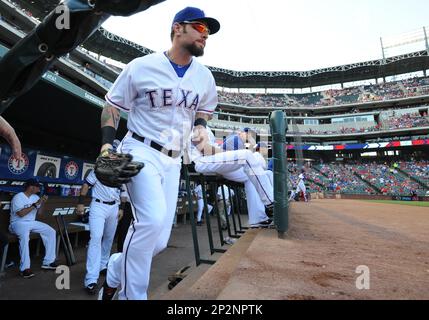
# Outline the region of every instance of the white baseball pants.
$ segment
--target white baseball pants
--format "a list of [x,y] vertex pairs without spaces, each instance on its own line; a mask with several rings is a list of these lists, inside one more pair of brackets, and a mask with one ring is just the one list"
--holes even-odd
[[250,150],[238,150],[236,151],[228,151],[209,156],[204,156],[195,160],[195,170],[200,173],[216,173],[225,177],[228,174],[236,171],[242,169],[248,178],[254,185],[263,203],[266,205],[273,203],[273,187],[260,162],[256,158]]
[[[198,199],[198,208],[197,221],[200,222],[202,220],[202,216],[204,207],[204,200],[202,199]],[[210,213],[214,207],[209,204],[207,204],[208,209],[208,213]]]
[[87,272],[84,281],[84,285],[87,286],[92,283],[97,283],[99,276],[99,272],[107,267],[113,241],[118,221],[118,211],[119,209],[118,204],[110,205],[97,202],[93,200],[90,206],[89,222],[90,232],[90,239],[87,252],[87,257],[86,268]]
[[39,221],[17,221],[12,223],[9,228],[10,232],[16,234],[19,239],[19,248],[21,261],[20,262],[20,271],[24,271],[25,269],[29,269],[31,264],[30,260],[29,243],[30,236],[30,232],[39,233],[42,239],[45,249],[45,255],[43,261],[43,265],[47,265],[55,261],[56,257],[55,249],[56,247],[56,232],[53,228],[46,224]]
[[224,178],[235,182],[244,183],[246,195],[249,220],[248,222],[251,226],[251,224],[256,224],[260,222],[268,220],[268,218],[265,212],[265,207],[253,183],[249,179],[243,168],[240,169],[233,172],[224,173]]
[[119,148],[120,152],[131,153],[136,161],[143,161],[145,166],[137,176],[133,177],[131,182],[127,184],[128,191],[134,215],[134,220],[130,227],[124,243],[123,255],[112,255],[109,263],[107,281],[108,285],[112,287],[121,287],[119,294],[119,299],[139,300],[146,300],[152,260],[151,258],[166,248],[170,236],[177,203],[181,168],[180,159],[173,159],[130,137],[126,137]]

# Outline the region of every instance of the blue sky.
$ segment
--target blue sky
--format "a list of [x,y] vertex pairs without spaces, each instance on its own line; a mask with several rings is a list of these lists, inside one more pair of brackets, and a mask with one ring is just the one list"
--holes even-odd
[[[199,58],[201,62],[207,65],[242,71],[302,71],[381,58],[380,37],[387,39],[395,39],[426,26],[429,34],[429,1],[425,0],[305,0],[298,1],[284,0],[266,0],[262,1],[244,0],[191,0],[187,1],[177,0],[168,0],[129,18],[110,18],[104,25],[105,29],[156,51],[168,50],[170,43],[169,35],[172,20],[176,12],[187,6],[195,6],[204,10],[206,14],[219,20],[222,29],[208,40],[204,57]],[[424,49],[424,43],[419,43],[419,49]]]

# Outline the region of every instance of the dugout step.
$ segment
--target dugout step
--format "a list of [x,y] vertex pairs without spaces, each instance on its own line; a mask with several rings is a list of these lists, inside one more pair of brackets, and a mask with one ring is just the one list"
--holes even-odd
[[[159,299],[166,300],[212,300],[217,298],[222,291],[244,255],[255,238],[259,231],[260,230],[248,230],[245,234],[220,257],[214,265],[201,265],[196,269],[201,273],[193,275],[193,271],[187,277],[179,283],[169,292]],[[201,272],[201,267],[206,268],[205,272]]]

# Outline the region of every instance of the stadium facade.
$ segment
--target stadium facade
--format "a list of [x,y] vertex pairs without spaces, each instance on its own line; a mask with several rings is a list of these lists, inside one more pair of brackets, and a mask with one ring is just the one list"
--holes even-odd
[[[291,166],[292,177],[298,166],[305,165],[310,169],[310,188],[314,190],[342,191],[352,189],[353,182],[362,193],[380,194],[387,179],[385,171],[380,169],[386,163],[388,174],[394,163],[400,164],[394,171],[395,186],[387,192],[408,194],[416,190],[422,196],[428,191],[429,129],[429,78],[429,53],[427,49],[388,58],[302,72],[241,72],[209,66],[219,87],[234,89],[291,89],[289,94],[257,94],[219,89],[220,104],[211,124],[220,140],[233,131],[247,126],[258,132],[258,140],[270,142],[268,115],[272,110],[284,110],[288,116],[288,158],[295,164]],[[30,156],[28,170],[19,174],[2,165],[2,176],[8,186],[14,181],[20,181],[37,174],[35,162],[39,153],[60,159],[58,174],[42,177],[45,182],[74,185],[81,183],[85,164],[93,163],[100,142],[99,118],[105,94],[121,71],[117,64],[107,63],[111,59],[124,64],[139,56],[149,54],[151,50],[100,28],[78,49],[57,61],[54,66],[31,91],[16,101],[4,115],[14,126]],[[0,0],[0,56],[36,26],[57,4],[56,0],[29,1],[25,0],[8,1]],[[72,179],[66,175],[71,160],[81,172]],[[7,145],[2,145],[1,162],[9,163],[10,151]],[[350,179],[347,188],[337,190],[338,183],[346,174]],[[385,81],[391,77],[413,73],[414,77],[398,81]],[[372,84],[349,87],[344,84],[372,79]],[[126,115],[122,114],[119,135],[123,136],[126,131]],[[315,87],[337,85],[337,89],[312,92]],[[370,174],[370,170],[383,172],[383,178]],[[295,93],[304,88],[309,89],[307,93]],[[419,162],[417,169],[412,162]]]

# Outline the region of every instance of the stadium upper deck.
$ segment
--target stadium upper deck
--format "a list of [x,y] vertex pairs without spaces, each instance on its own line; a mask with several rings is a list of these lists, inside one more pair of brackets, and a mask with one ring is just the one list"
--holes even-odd
[[[234,88],[308,88],[326,85],[350,82],[360,80],[383,78],[394,75],[420,71],[426,72],[429,68],[429,53],[425,50],[389,58],[363,62],[329,68],[298,72],[241,72],[214,67],[210,67],[219,86]],[[151,50],[109,33],[102,29],[92,36],[83,46],[89,50],[113,59],[126,63],[138,56],[149,54]],[[41,19],[58,4],[58,0],[41,0],[37,1],[27,0],[15,0],[15,2],[25,10],[32,13],[33,17]]]
[[[301,94],[254,94],[219,91],[220,104],[219,111],[211,124],[218,128],[230,130],[246,127],[252,127],[269,136],[267,113],[273,109],[283,109],[288,113],[290,125],[288,135],[289,142],[297,134],[302,135],[303,142],[313,147],[304,154],[309,157],[322,158],[331,161],[340,158],[347,158],[347,151],[354,157],[349,159],[358,159],[365,148],[376,150],[377,158],[392,149],[409,148],[401,157],[406,158],[413,152],[421,158],[427,153],[427,144],[423,147],[411,140],[418,139],[418,143],[428,137],[429,123],[427,116],[429,112],[429,77],[423,77],[428,69],[427,52],[420,52],[395,58],[402,64],[394,73],[383,73],[381,67],[376,78],[417,71],[421,71],[421,77],[399,81]],[[95,104],[99,109],[103,104],[104,95],[121,70],[94,56],[102,50],[104,56],[114,58],[125,63],[135,57],[150,53],[150,50],[111,34],[101,29],[90,39],[80,48],[58,61],[48,78],[53,75],[52,81],[59,85],[61,78],[68,80],[83,91],[92,93],[92,95],[85,94],[86,102],[78,104],[70,98],[70,93],[62,93],[50,90],[50,94],[58,94],[53,101],[46,101],[40,107],[46,120],[37,122],[43,126],[43,133],[35,132],[12,107],[10,115],[16,122],[21,133],[28,129],[25,142],[32,141],[27,137],[34,137],[33,141],[43,141],[40,137],[48,137],[52,145],[53,137],[59,141],[54,144],[59,145],[67,140],[67,152],[71,152],[70,142],[72,136],[78,151],[85,145],[85,150],[80,151],[83,156],[98,143],[98,127],[90,124],[98,121],[98,110],[90,110],[88,104]],[[0,42],[10,47],[33,28],[45,14],[51,10],[57,1],[42,0],[37,2],[31,1],[17,0],[18,4],[5,0],[0,0],[0,12],[2,16]],[[331,70],[325,69],[300,73],[300,77],[307,77],[304,86],[316,86],[312,77],[318,74],[324,74],[324,81],[318,85],[326,85],[332,83],[341,72],[352,66],[341,66]],[[244,75],[253,73],[241,73],[215,68],[211,68],[219,85],[229,87],[241,86]],[[294,88],[286,79],[280,87],[278,80],[287,73],[278,72],[270,75],[260,80],[260,84],[248,83],[251,87]],[[62,118],[58,115],[66,113],[70,116],[86,120],[78,127],[71,125],[64,131],[64,124],[48,120]],[[349,81],[357,81],[366,79],[357,72]],[[421,68],[414,68],[409,62],[414,59],[419,60]],[[406,144],[388,143],[378,143],[394,139],[401,140]],[[234,76],[235,80],[227,82],[222,74],[226,74],[230,77]],[[23,99],[24,103],[30,103],[32,94],[27,99]],[[46,86],[39,86],[39,92],[46,90]],[[62,100],[62,105],[56,106],[54,102]],[[127,129],[122,120],[122,133]],[[262,72],[257,74],[252,81],[256,81]],[[344,147],[346,151],[338,151],[337,147]],[[297,81],[297,87],[301,88],[302,82]],[[361,64],[362,69],[371,62]],[[346,146],[352,143],[360,144],[356,146]],[[73,112],[66,111],[72,105]],[[327,150],[323,156],[321,150]],[[294,148],[288,155],[293,155]],[[58,132],[65,136],[60,138]],[[351,184],[353,190],[357,185]],[[37,117],[36,113],[29,118]],[[369,144],[377,144],[376,148]],[[393,186],[398,187],[399,182]]]
[[[423,77],[394,82],[324,91],[304,94],[250,94],[219,91],[220,105],[219,112],[213,123],[217,128],[236,129],[246,126],[254,127],[258,131],[268,133],[267,111],[278,108],[286,110],[296,126],[290,129],[290,134],[300,133],[313,137],[313,141],[319,141],[322,137],[326,139],[337,139],[342,135],[344,140],[354,135],[369,139],[379,136],[399,136],[423,135],[428,126],[427,116],[429,101],[429,78]],[[93,56],[88,52],[79,48],[67,57],[63,57],[55,66],[55,73],[67,79],[102,99],[107,90],[120,71]],[[22,36],[33,28],[45,14],[54,8],[57,2],[45,0],[37,2],[24,0],[17,0],[17,3],[6,0],[0,0],[1,9],[7,12],[4,19],[20,30]],[[101,30],[85,43],[85,47],[96,50],[100,44],[106,56],[112,51],[116,51],[116,57],[124,62],[138,55],[150,53],[149,49],[137,45],[116,36],[108,35],[105,30]],[[390,123],[382,117],[396,109],[406,109],[396,121]],[[20,38],[16,35],[7,37],[2,34],[2,40],[11,45]],[[406,65],[406,58],[396,57]],[[330,77],[331,72],[326,72],[326,80]],[[357,75],[355,81],[365,79]],[[426,74],[427,69],[421,69],[422,74]],[[402,69],[410,73],[412,68]],[[377,74],[378,78],[389,74]],[[324,84],[328,84],[332,80],[327,80]],[[309,71],[309,76],[315,72]],[[424,63],[423,68],[429,67]],[[215,77],[219,80],[215,70]],[[286,80],[284,86],[289,85]]]

